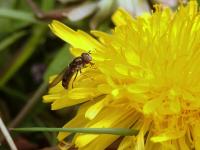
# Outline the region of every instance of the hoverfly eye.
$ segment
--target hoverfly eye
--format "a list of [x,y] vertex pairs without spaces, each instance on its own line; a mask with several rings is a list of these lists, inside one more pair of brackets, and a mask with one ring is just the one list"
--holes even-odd
[[92,57],[87,53],[82,53],[82,58],[86,63],[90,63],[88,62],[92,61]]
[[91,61],[92,61],[92,57],[88,54],[86,58],[88,63]]

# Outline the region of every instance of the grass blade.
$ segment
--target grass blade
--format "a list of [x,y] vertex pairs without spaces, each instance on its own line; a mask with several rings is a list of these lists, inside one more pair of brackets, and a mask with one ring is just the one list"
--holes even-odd
[[37,47],[40,43],[42,39],[44,34],[45,34],[47,30],[47,26],[43,25],[38,25],[34,27],[33,35],[30,37],[24,46],[22,50],[18,56],[13,62],[7,70],[2,76],[0,79],[0,86],[6,85],[5,84],[25,62],[26,62],[36,49]]
[[8,126],[12,128],[15,127],[21,123],[32,110],[38,102],[40,99],[42,95],[43,95],[47,88],[48,84],[47,82],[43,82],[36,91],[33,95],[27,102],[25,105],[17,115],[13,121],[12,119],[12,121]]
[[33,14],[31,14],[31,13],[18,10],[8,9],[4,8],[0,8],[0,17],[15,19],[16,19],[29,22],[34,23],[38,23],[40,22],[36,20]]
[[13,131],[30,132],[65,132],[78,133],[82,133],[99,134],[111,134],[115,135],[128,136],[137,135],[138,133],[138,131],[137,130],[122,128],[54,128],[38,127],[32,127],[30,128],[12,128],[9,130]]
[[12,150],[17,150],[17,147],[16,147],[14,142],[12,138],[5,125],[2,119],[1,118],[0,116],[0,130],[4,136],[9,145],[11,149]]
[[0,43],[0,52],[4,50],[9,46],[19,39],[27,33],[25,31],[21,31],[16,33],[15,33],[10,36],[2,41]]

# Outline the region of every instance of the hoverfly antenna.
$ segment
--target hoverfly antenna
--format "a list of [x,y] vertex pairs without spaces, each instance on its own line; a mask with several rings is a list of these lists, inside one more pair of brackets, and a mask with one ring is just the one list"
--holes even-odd
[[90,51],[89,49],[88,54],[91,54],[91,50]]

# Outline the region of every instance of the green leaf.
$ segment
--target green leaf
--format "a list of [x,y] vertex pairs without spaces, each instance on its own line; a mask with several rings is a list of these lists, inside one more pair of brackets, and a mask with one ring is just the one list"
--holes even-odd
[[200,5],[200,0],[197,0],[199,7]]
[[10,36],[7,38],[6,38],[0,42],[0,52],[4,50],[9,46],[19,39],[27,33],[25,31],[21,31],[16,33],[15,33]]
[[33,14],[26,12],[17,10],[2,8],[0,8],[0,17],[15,19],[21,20],[33,23],[40,23],[40,22],[36,20]]
[[28,128],[12,128],[9,130],[14,131],[31,132],[65,132],[78,133],[82,133],[99,134],[108,134],[124,136],[129,136],[136,135],[138,134],[138,130],[123,128],[54,128],[38,127],[32,127]]
[[44,80],[47,81],[48,81],[49,77],[56,74],[60,73],[71,61],[72,59],[72,57],[68,49],[68,46],[66,45],[60,49],[54,59],[49,66],[46,71],[44,75]]

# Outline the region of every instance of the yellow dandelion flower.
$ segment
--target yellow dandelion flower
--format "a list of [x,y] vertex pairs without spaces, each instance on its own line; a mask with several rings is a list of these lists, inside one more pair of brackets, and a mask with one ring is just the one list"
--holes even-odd
[[[71,52],[76,56],[80,56],[82,52],[86,52],[91,51],[92,61],[95,65],[84,68],[73,83],[73,89],[69,84],[69,89],[64,89],[60,83],[49,90],[49,94],[44,96],[44,102],[52,102],[52,110],[60,109],[64,107],[81,104],[76,116],[63,127],[111,128],[128,128],[139,129],[138,136],[128,136],[123,138],[118,148],[119,150],[134,149],[140,150],[171,149],[189,150],[192,149],[200,150],[200,15],[198,9],[197,1],[190,1],[187,6],[180,6],[176,12],[172,12],[169,8],[162,8],[158,5],[155,12],[151,14],[145,14],[136,18],[132,18],[126,11],[119,9],[113,16],[113,21],[116,26],[110,35],[99,31],[91,31],[92,36],[80,30],[75,31],[57,21],[53,21],[50,25],[51,30],[59,37],[72,45]],[[116,135],[80,134],[76,134],[73,139],[73,143],[78,149],[84,150],[103,150],[120,137]],[[70,134],[61,132],[58,136],[58,140],[63,140]]]

